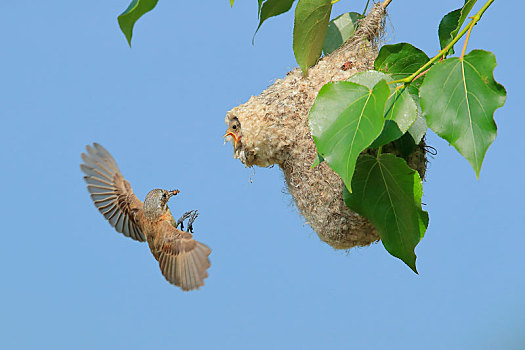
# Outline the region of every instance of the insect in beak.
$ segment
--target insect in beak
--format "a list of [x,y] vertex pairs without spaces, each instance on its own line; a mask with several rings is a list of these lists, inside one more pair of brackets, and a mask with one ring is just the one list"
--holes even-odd
[[173,191],[169,191],[169,193],[170,197],[178,194],[179,193],[181,192],[178,190],[171,190]]

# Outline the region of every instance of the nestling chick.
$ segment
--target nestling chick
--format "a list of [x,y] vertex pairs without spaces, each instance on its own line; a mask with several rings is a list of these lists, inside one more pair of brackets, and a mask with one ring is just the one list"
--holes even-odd
[[[241,138],[241,126],[239,120],[235,117],[230,120],[229,119],[228,128],[224,137],[229,142],[232,138],[234,142],[234,149],[237,149],[238,144]],[[228,138],[231,137],[231,139]]]
[[[86,146],[87,154],[82,153],[83,164],[80,169],[86,174],[84,178],[95,205],[104,216],[115,229],[126,236],[141,242],[147,241],[153,255],[158,262],[162,273],[168,281],[186,291],[200,288],[204,283],[204,279],[208,277],[207,270],[210,266],[208,257],[211,252],[210,248],[192,238],[193,223],[198,214],[196,210],[185,213],[176,223],[166,203],[171,197],[178,194],[179,190],[168,191],[161,189],[151,190],[147,195],[143,204],[134,194],[130,184],[123,177],[115,161],[108,151],[96,142],[93,146]],[[188,231],[183,231],[182,221],[188,218]],[[180,223],[181,229],[177,229]]]

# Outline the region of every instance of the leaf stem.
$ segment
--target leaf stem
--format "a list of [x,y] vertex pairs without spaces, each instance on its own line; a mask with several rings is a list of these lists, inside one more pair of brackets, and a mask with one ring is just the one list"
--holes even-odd
[[367,2],[364,9],[362,15],[360,16],[364,17],[366,13],[367,7],[368,9],[369,1],[371,0],[367,0]]
[[435,56],[411,75],[406,78],[390,82],[390,84],[395,83],[402,83],[407,84],[413,81],[420,73],[424,71],[448,52],[453,45],[462,37],[463,37],[468,30],[469,33],[472,28],[481,18],[484,13],[487,9],[495,0],[488,0],[479,11],[473,16],[471,21],[468,26],[467,26],[460,31],[452,41]]
[[472,29],[474,25],[475,24],[471,22],[469,25],[468,31],[466,36],[462,51],[460,58],[460,60],[464,60],[463,59],[466,49]]

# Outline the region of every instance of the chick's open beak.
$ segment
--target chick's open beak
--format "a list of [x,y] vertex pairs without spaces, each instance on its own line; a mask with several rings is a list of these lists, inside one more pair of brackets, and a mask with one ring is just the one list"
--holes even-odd
[[237,146],[237,142],[238,144],[239,138],[231,131],[229,131],[222,137],[226,138],[224,137],[231,136],[234,140],[234,145],[235,149]]

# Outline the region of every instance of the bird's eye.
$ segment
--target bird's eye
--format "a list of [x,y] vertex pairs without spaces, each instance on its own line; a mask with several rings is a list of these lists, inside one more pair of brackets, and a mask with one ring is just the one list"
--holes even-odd
[[166,193],[163,193],[162,196],[163,199],[166,199]]
[[232,127],[233,130],[236,130],[237,128],[236,124],[235,126],[234,124]]

